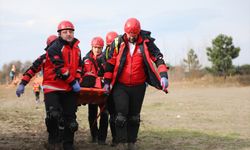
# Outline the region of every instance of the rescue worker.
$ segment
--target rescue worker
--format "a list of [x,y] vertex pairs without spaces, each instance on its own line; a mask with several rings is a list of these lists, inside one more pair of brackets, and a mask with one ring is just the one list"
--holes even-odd
[[33,85],[33,91],[35,95],[36,99],[36,100],[37,105],[40,101],[40,94],[41,86],[39,82],[34,82]]
[[[76,110],[77,112],[76,96],[80,89],[79,80],[81,76],[81,52],[78,46],[79,40],[74,37],[74,25],[69,21],[61,21],[57,29],[58,37],[52,45],[48,47],[46,54],[46,58],[44,70],[43,88],[45,96],[46,120],[45,118],[46,127],[47,125],[49,149],[53,149],[61,147],[61,141],[64,150],[74,150],[74,134],[78,129],[78,124],[76,120]],[[64,127],[63,139],[60,139],[59,128],[62,123]]]
[[[81,86],[86,87],[91,87],[102,88],[103,86],[102,82],[101,81],[103,77],[104,73],[103,65],[105,61],[105,57],[102,53],[103,45],[104,47],[104,42],[102,38],[100,37],[94,37],[91,42],[91,47],[92,47],[91,51],[87,53],[85,57],[83,59],[83,74]],[[92,140],[91,142],[96,143],[97,141],[99,145],[106,145],[107,132],[108,126],[108,113],[105,104],[99,104],[101,105],[95,104],[88,104],[88,118],[89,124]],[[97,120],[98,106],[100,110],[100,115],[99,128],[97,124]]]
[[[140,124],[140,114],[146,88],[145,82],[155,87],[164,91],[167,91],[168,83],[168,79],[167,68],[163,59],[163,55],[154,43],[154,39],[150,37],[150,32],[148,31],[141,30],[140,22],[135,18],[129,18],[126,22],[124,28],[125,33],[120,37],[120,36],[112,42],[108,60],[106,64],[104,77],[105,82],[104,89],[109,93],[112,86],[112,92],[115,105],[115,109],[117,114],[115,123],[116,127],[116,134],[118,143],[117,148],[118,149],[126,150],[124,149],[134,150],[136,149],[135,142],[137,141],[137,137]],[[153,63],[155,64],[158,69],[158,73],[155,69]]]
[[12,64],[11,70],[9,74],[11,83],[13,83],[11,82],[15,79],[16,73],[16,68],[14,64]]
[[107,33],[106,36],[106,47],[104,51],[105,55],[105,58],[108,59],[108,57],[110,49],[111,44],[118,35],[116,32],[112,31],[111,31]]
[[[23,75],[23,76],[19,85],[16,91],[16,95],[19,97],[24,93],[25,87],[36,74],[37,73],[41,71],[42,69],[43,71],[45,61],[46,59],[46,54],[43,54],[37,58],[32,64],[32,66],[27,69]],[[55,35],[50,35],[47,39],[47,43],[46,41],[47,47],[46,45],[45,52],[49,46],[56,40],[57,36]]]
[[[109,120],[111,133],[112,137],[112,141],[111,146],[116,146],[117,144],[115,137],[116,139],[115,124],[115,115],[116,117],[114,103],[112,95],[112,93],[110,93],[107,100],[107,108],[110,116]],[[105,58],[108,59],[108,56],[110,49],[111,44],[118,35],[116,32],[112,31],[111,31],[106,34],[106,47],[104,52],[105,54]]]

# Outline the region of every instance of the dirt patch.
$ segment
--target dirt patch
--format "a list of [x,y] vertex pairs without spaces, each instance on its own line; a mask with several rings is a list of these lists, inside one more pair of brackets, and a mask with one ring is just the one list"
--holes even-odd
[[[219,87],[212,87],[182,86],[179,84],[172,84],[167,95],[152,88],[148,88],[144,102],[141,117],[142,121],[137,145],[139,149],[160,150],[189,150],[198,149],[221,150],[250,149],[250,87],[227,87],[223,86]],[[30,87],[27,88],[24,95],[20,98],[15,97],[15,87],[6,87],[0,86],[0,149],[44,149],[44,143],[46,143],[47,134],[44,122],[45,115],[43,103],[36,105],[35,98]],[[89,142],[90,135],[87,120],[87,107],[81,106],[78,110],[77,114],[80,127],[76,135],[76,149],[103,150],[111,150],[115,148],[108,146],[100,146]],[[111,141],[109,131],[107,142]]]

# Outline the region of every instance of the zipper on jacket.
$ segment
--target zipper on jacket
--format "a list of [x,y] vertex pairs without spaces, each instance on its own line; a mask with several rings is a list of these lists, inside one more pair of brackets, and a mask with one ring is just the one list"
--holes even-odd
[[132,76],[132,62],[133,60],[131,55],[130,60],[130,76],[129,74],[130,78],[129,76],[130,81],[129,79],[129,84],[133,85],[132,84],[131,80]]
[[68,51],[68,63],[70,66],[70,51]]

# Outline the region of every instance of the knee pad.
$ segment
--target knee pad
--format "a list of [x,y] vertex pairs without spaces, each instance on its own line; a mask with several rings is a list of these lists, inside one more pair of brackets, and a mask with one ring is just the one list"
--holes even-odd
[[59,121],[62,117],[62,113],[60,109],[56,109],[52,107],[51,106],[47,112],[47,118],[51,120],[58,120]]
[[47,130],[48,132],[53,131],[57,129],[60,123],[61,118],[62,119],[61,115],[61,111],[53,109],[53,107],[50,107],[52,108],[48,111],[47,112],[47,117],[45,119],[45,123],[47,127]]
[[124,127],[127,122],[127,118],[123,115],[120,113],[118,113],[118,115],[116,117],[115,123],[117,127]]
[[58,123],[59,129],[60,130],[64,130],[64,125],[65,127],[64,122],[64,121],[62,117],[61,118]]
[[139,125],[140,123],[140,115],[138,114],[139,115],[130,116],[129,119],[128,119],[131,125]]
[[54,132],[58,129],[58,121],[54,119],[54,120],[47,117],[45,118],[45,122],[47,129],[47,130],[49,133]]
[[71,122],[67,123],[67,125],[71,132],[73,132],[73,133],[77,131],[78,129],[78,124],[76,120],[72,120]]
[[51,122],[48,117],[45,118],[45,122],[47,129],[47,131],[50,132],[52,131],[52,127],[53,127]]

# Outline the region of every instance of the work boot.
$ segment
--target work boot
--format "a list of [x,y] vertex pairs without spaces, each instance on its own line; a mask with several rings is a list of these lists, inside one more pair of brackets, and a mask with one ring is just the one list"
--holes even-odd
[[118,143],[116,141],[112,140],[112,144],[111,142],[110,146],[113,147],[117,146]]
[[107,145],[107,143],[106,142],[102,140],[98,140],[98,145]]
[[97,143],[98,140],[97,137],[92,137],[91,143]]
[[44,146],[45,149],[48,150],[55,150],[55,144],[53,144],[45,143]]
[[128,150],[136,150],[136,148],[135,143],[128,143]]
[[124,143],[118,143],[116,147],[117,150],[127,150],[127,145]]
[[55,143],[55,150],[63,150],[63,147],[61,143],[57,143],[56,145]]
[[74,146],[71,144],[64,144],[63,146],[63,150],[75,150]]

